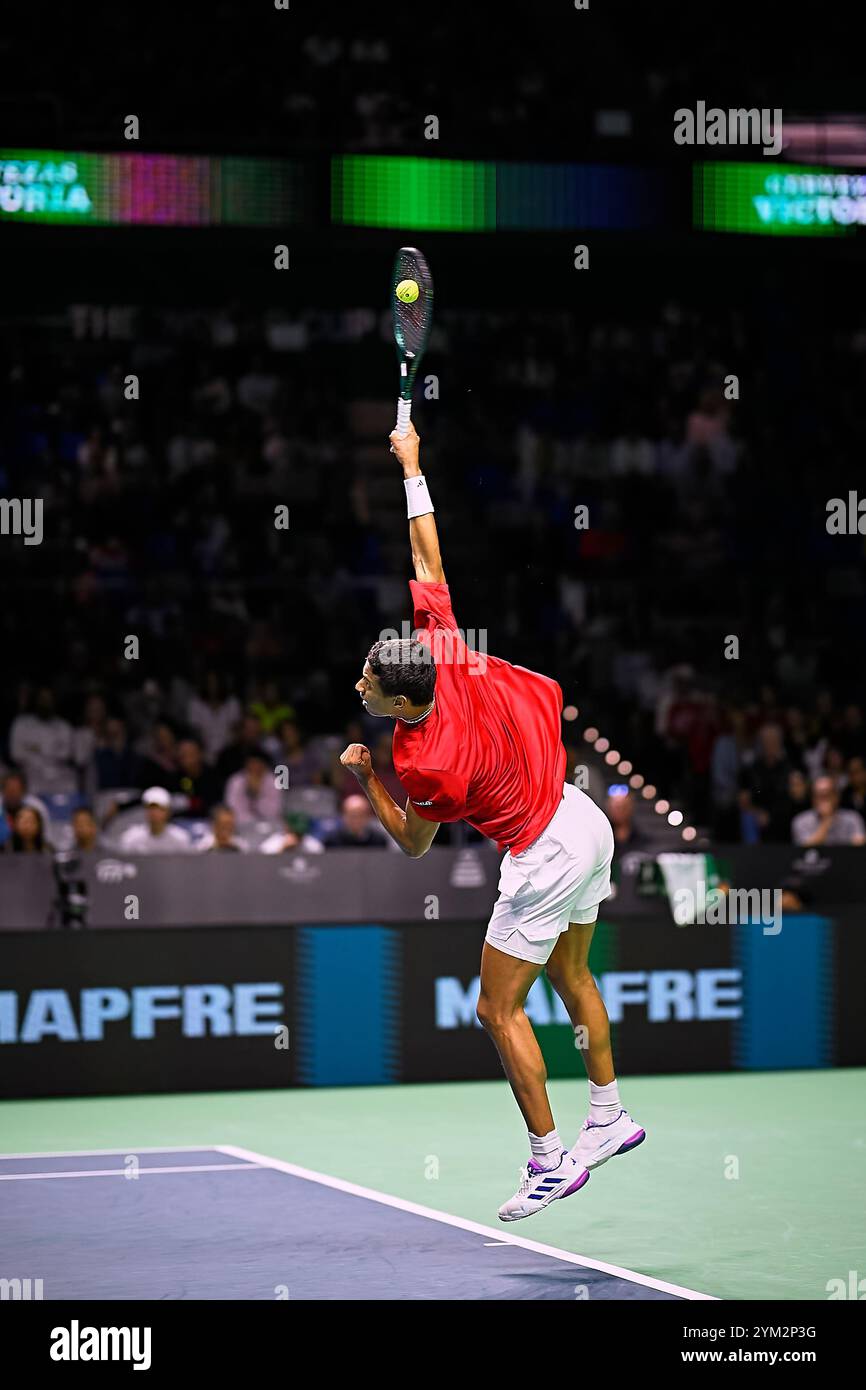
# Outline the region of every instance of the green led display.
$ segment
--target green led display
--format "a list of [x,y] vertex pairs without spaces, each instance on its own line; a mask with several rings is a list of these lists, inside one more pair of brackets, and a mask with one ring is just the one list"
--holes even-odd
[[705,230],[751,233],[778,236],[845,236],[866,225],[866,175],[829,169],[762,163],[706,162],[695,166],[693,173],[693,208],[694,226]]
[[399,227],[407,229],[470,231],[494,230],[496,225],[496,166],[485,162],[379,156],[344,156],[332,162],[332,217],[335,222],[364,226]]

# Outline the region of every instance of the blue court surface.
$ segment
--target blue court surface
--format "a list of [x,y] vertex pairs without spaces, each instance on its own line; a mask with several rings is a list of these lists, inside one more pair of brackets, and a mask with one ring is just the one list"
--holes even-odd
[[44,1300],[583,1300],[705,1300],[708,1295],[547,1246],[502,1228],[498,1230],[246,1150],[230,1146],[0,1155],[0,1227],[4,1268],[20,1278],[41,1279]]

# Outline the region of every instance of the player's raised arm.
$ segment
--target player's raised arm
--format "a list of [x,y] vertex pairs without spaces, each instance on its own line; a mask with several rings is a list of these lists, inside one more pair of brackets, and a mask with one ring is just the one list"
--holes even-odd
[[391,448],[401,464],[406,488],[411,548],[416,580],[424,582],[444,582],[445,579],[432,503],[424,476],[420,470],[419,457],[420,438],[410,421],[406,435],[398,435],[395,430],[390,436]]

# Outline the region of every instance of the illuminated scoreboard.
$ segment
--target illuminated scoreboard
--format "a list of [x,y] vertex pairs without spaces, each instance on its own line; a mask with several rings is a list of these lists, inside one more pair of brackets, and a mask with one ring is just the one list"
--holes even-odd
[[116,154],[0,149],[0,220],[87,226],[131,225],[179,227],[293,225],[309,220],[311,180],[303,164],[298,161],[127,153]]
[[793,166],[729,162],[707,162],[695,166],[693,173],[693,218],[695,226],[705,230],[755,233],[778,236],[845,236],[866,225],[866,174]]

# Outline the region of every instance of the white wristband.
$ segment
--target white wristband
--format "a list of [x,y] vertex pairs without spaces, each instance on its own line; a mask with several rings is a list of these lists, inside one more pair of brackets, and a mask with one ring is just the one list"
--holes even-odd
[[407,515],[409,519],[434,512],[434,508],[428,490],[426,479],[422,474],[404,479],[407,503]]

